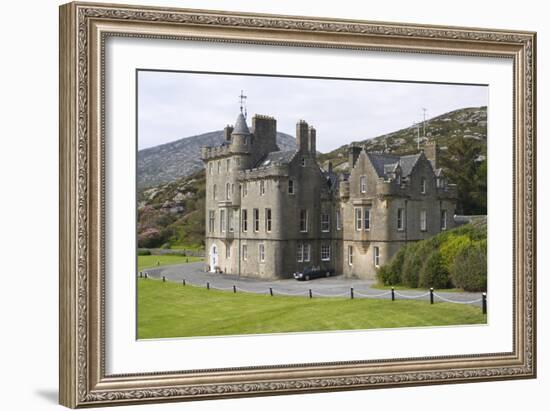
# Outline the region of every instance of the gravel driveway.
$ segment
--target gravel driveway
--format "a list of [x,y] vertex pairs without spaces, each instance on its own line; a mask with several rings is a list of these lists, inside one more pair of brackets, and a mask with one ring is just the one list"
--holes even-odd
[[[205,287],[209,284],[210,288],[232,291],[235,285],[237,292],[247,292],[263,294],[269,294],[271,289],[274,295],[291,295],[308,297],[310,288],[313,297],[350,297],[352,287],[354,298],[368,298],[391,299],[391,291],[381,290],[372,288],[373,280],[348,279],[341,276],[335,276],[327,278],[321,278],[309,281],[297,281],[293,279],[269,280],[242,277],[234,275],[203,272],[204,262],[191,263],[158,267],[141,270],[150,277],[159,279],[164,276],[166,280],[181,283],[185,280],[186,284]],[[481,293],[453,292],[436,292],[435,301],[449,300],[453,302],[464,303],[472,302],[473,305],[481,306]],[[395,299],[410,299],[429,300],[429,292],[421,291],[400,290],[395,292]]]

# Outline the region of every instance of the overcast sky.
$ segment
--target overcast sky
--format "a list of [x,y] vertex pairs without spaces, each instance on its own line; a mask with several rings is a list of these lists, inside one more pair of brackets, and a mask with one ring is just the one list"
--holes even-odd
[[257,113],[276,117],[278,131],[295,136],[295,123],[302,118],[317,129],[317,150],[327,152],[349,142],[370,138],[406,127],[422,119],[422,108],[427,108],[427,119],[458,108],[488,105],[488,90],[486,86],[426,84],[356,80],[339,80],[230,75],[139,71],[138,76],[138,145],[140,149],[211,131],[223,129],[226,124],[233,124],[239,112],[239,95],[242,89],[247,97],[248,118]]

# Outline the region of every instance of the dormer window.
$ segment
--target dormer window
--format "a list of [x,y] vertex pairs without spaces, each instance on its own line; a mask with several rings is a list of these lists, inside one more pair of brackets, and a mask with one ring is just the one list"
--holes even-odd
[[421,185],[420,190],[421,188],[421,194],[426,194],[426,180],[423,176],[421,180]]
[[399,186],[401,186],[402,181],[401,180],[401,176],[402,175],[398,174],[396,176],[396,184]]

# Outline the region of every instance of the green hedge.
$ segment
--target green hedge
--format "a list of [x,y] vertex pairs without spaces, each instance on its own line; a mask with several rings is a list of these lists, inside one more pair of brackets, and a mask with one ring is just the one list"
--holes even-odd
[[462,288],[468,291],[486,291],[487,277],[486,246],[486,223],[477,223],[469,224],[443,232],[429,239],[407,244],[401,248],[388,263],[380,267],[377,272],[377,278],[380,283],[386,285],[402,285],[413,288],[428,288],[432,287],[438,289],[453,287]]

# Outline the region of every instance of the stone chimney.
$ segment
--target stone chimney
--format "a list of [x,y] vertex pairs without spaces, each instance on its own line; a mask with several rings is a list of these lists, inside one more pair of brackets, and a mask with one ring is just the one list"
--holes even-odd
[[309,126],[308,137],[308,148],[313,157],[317,156],[316,155],[316,130],[312,125],[310,128]]
[[304,120],[300,120],[296,125],[296,142],[298,151],[303,152],[307,152],[309,147],[308,138],[308,124]]
[[438,160],[439,152],[439,148],[436,142],[434,141],[430,141],[425,144],[424,149],[423,151],[427,158],[431,163],[434,170],[435,170],[439,167]]
[[226,142],[231,142],[231,135],[233,131],[233,127],[229,125],[227,125],[224,129],[224,138]]

